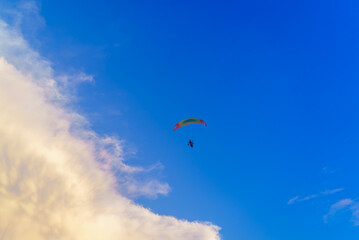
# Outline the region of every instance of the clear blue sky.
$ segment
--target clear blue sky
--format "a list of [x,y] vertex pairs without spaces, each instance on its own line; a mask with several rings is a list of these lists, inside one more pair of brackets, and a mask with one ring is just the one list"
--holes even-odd
[[[220,226],[223,239],[270,240],[339,240],[358,240],[359,228],[354,224],[359,218],[354,211],[358,210],[359,120],[359,18],[357,1],[315,1],[303,0],[281,1],[246,0],[240,1],[150,1],[61,0],[63,1],[39,1],[40,13],[47,25],[40,28],[26,28],[25,36],[40,53],[54,63],[54,68],[60,72],[82,71],[94,76],[95,84],[81,84],[77,90],[76,108],[89,119],[94,130],[101,134],[115,134],[125,140],[129,149],[137,149],[137,154],[127,160],[127,164],[150,166],[160,161],[165,168],[156,176],[162,181],[168,182],[172,190],[168,195],[153,199],[141,198],[134,200],[160,214],[172,215],[182,219],[209,221]],[[197,117],[205,120],[209,127],[191,126],[174,133],[172,129],[175,123],[187,117]],[[344,199],[351,199],[354,204],[336,210],[333,205]],[[190,149],[186,144],[187,138],[194,138],[196,148]]]

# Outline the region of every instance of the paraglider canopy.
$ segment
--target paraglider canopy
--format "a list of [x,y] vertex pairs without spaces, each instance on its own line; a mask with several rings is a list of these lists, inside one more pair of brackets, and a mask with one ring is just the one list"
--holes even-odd
[[202,124],[206,126],[208,125],[202,120],[197,118],[187,118],[189,119],[185,119],[179,122],[174,126],[173,130],[176,131],[177,129],[187,125],[194,124]]

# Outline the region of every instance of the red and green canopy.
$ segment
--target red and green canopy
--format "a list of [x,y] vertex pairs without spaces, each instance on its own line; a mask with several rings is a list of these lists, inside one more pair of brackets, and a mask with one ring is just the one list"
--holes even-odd
[[202,124],[206,126],[208,125],[202,120],[197,118],[187,118],[189,119],[185,119],[179,122],[174,126],[173,130],[175,131],[179,128],[187,125],[194,124]]

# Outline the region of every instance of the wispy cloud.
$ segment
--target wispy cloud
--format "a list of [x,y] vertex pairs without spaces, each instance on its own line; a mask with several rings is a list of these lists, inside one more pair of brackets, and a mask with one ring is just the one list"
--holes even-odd
[[359,202],[346,198],[348,199],[343,199],[331,205],[329,212],[323,217],[324,222],[328,222],[328,220],[336,215],[341,212],[348,211],[349,211],[352,217],[351,216],[351,220],[355,226],[359,226]]
[[291,204],[292,204],[296,201],[297,201],[299,197],[297,196],[296,196],[292,198],[288,201],[289,206]]
[[336,188],[338,189],[326,190],[317,194],[313,194],[305,197],[302,197],[296,196],[290,199],[287,204],[289,205],[293,204],[297,202],[301,202],[313,199],[322,196],[329,195],[345,190],[342,188]]
[[[64,239],[84,240],[111,239],[145,240],[155,239],[176,240],[180,239],[193,240],[219,240],[219,227],[207,222],[191,222],[167,216],[160,216],[129,200],[124,194],[140,194],[151,196],[158,194],[166,194],[169,190],[169,186],[154,179],[140,180],[136,178],[136,174],[145,173],[148,169],[130,166],[125,163],[122,142],[113,137],[100,137],[89,128],[86,119],[68,107],[69,97],[66,88],[58,81],[49,61],[45,60],[29,46],[17,29],[0,20],[0,163],[0,235],[2,239],[13,240],[33,239],[40,240]],[[29,8],[32,10],[36,9],[30,3]],[[84,75],[84,80],[93,80]]]

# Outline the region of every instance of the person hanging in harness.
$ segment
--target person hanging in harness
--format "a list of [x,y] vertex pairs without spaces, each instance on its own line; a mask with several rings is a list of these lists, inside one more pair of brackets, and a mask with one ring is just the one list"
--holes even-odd
[[[207,126],[206,122],[200,119],[196,118],[188,118],[179,122],[174,126],[173,131],[175,131],[180,128],[187,125],[196,124],[200,124],[206,126]],[[194,144],[192,140],[190,138],[187,145],[193,148]]]

